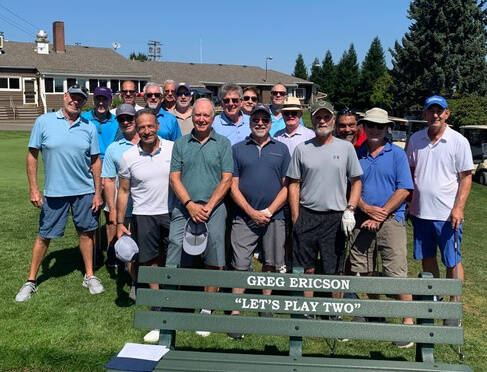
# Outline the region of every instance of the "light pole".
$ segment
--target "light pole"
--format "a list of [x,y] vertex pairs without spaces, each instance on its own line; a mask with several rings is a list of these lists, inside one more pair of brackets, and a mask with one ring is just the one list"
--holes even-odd
[[268,65],[268,61],[272,60],[273,58],[272,56],[268,56],[267,58],[266,56],[265,62],[266,66],[265,75],[265,80],[267,83],[267,77]]

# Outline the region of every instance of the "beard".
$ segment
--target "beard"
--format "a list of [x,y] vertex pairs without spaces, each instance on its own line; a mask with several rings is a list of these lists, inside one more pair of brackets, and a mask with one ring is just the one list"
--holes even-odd
[[323,127],[319,127],[319,126],[315,128],[315,134],[319,137],[325,137],[329,135],[333,132],[334,128],[334,126]]

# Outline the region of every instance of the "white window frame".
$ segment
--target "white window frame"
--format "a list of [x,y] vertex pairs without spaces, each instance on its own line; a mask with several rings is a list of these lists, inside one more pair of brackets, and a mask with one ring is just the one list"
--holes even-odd
[[[16,88],[12,89],[8,87],[9,88],[0,88],[0,91],[13,91],[18,92],[22,91],[23,86],[22,83],[22,77],[18,76],[0,76],[0,78],[5,78],[9,79],[11,78],[15,78],[19,80],[19,88]],[[8,84],[9,87],[10,85],[10,84],[9,80],[7,80]]]

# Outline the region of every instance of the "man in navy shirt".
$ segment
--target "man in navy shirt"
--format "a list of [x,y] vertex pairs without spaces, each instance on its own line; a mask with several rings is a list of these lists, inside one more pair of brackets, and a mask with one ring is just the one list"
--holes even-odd
[[[367,111],[365,117],[358,122],[364,124],[367,141],[356,151],[363,171],[361,178],[363,186],[356,216],[356,226],[352,235],[352,247],[350,253],[351,268],[352,272],[372,276],[376,268],[376,255],[381,254],[383,274],[387,277],[407,277],[407,247],[405,221],[405,200],[413,188],[412,179],[405,152],[399,147],[390,143],[386,139],[387,126],[394,124],[388,117],[388,112],[379,108],[374,108]],[[396,346],[404,348],[411,347],[414,343],[402,342],[394,342]],[[402,300],[411,300],[411,294],[402,294],[398,296]],[[405,318],[403,324],[413,324],[413,319]],[[379,295],[369,295],[370,298],[378,299]]]
[[[250,117],[251,135],[243,141],[236,144],[232,147],[234,162],[234,170],[231,191],[231,195],[237,206],[236,215],[232,222],[231,240],[232,246],[232,266],[235,270],[248,271],[253,261],[253,252],[261,239],[265,258],[262,270],[266,272],[272,272],[277,267],[284,265],[285,222],[282,208],[287,198],[287,188],[284,183],[285,178],[290,159],[290,155],[287,146],[271,137],[269,133],[272,123],[270,110],[266,106],[258,105],[253,110]],[[243,338],[243,334],[232,333],[228,336],[237,339]],[[244,292],[244,288],[234,288],[232,293],[239,294]],[[271,290],[263,290],[264,294],[271,295]],[[267,312],[259,315],[272,315]],[[239,314],[236,310],[232,314]]]

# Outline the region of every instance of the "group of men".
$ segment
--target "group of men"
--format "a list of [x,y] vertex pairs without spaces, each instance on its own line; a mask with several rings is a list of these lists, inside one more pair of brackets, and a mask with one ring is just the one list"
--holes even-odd
[[[259,247],[262,251],[263,271],[289,271],[293,265],[303,267],[306,273],[373,275],[376,270],[376,255],[381,254],[384,277],[407,277],[406,224],[406,200],[412,195],[410,210],[414,227],[414,257],[422,260],[424,270],[440,276],[435,254],[438,246],[449,277],[464,278],[460,252],[463,212],[471,184],[472,158],[468,141],[445,124],[450,114],[444,97],[432,96],[426,100],[423,113],[428,127],[412,135],[406,152],[388,140],[388,130],[393,123],[384,109],[372,108],[361,119],[354,110],[345,109],[336,113],[331,102],[319,101],[311,106],[311,130],[302,123],[303,109],[299,100],[288,95],[285,85],[277,84],[271,89],[271,106],[260,105],[257,89],[228,83],[221,87],[219,97],[224,111],[216,117],[213,102],[201,97],[191,105],[192,95],[189,85],[168,80],[163,86],[150,82],[144,86],[145,108],[135,104],[136,88],[133,82],[125,81],[121,88],[122,105],[110,113],[111,91],[104,86],[94,90],[94,109],[81,115],[81,109],[89,97],[85,87],[74,85],[64,94],[64,105],[58,112],[42,115],[36,120],[29,143],[27,169],[32,203],[41,209],[39,233],[34,246],[29,277],[17,295],[16,302],[26,301],[37,290],[36,275],[51,238],[62,237],[70,208],[80,240],[80,247],[85,265],[83,284],[93,295],[105,290],[92,268],[93,237],[103,193],[106,207],[109,264],[114,262],[113,243],[125,234],[135,236],[139,249],[137,261],[129,267],[135,283],[138,265],[181,265],[184,258],[183,242],[188,232],[204,231],[207,237],[201,259],[206,269],[251,271],[254,251]],[[43,198],[37,187],[37,159],[39,150],[43,156],[46,178]],[[158,340],[158,330],[147,334],[146,341]],[[411,295],[401,294],[400,299],[411,300]],[[243,338],[242,334],[229,334],[235,339]],[[218,291],[217,287],[206,287],[205,291]],[[403,324],[412,324],[414,319],[406,318]],[[244,293],[242,288],[234,288],[233,293]],[[346,257],[346,241],[351,253]],[[400,348],[412,345],[396,343]],[[135,297],[135,284],[130,292]]]

